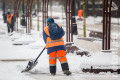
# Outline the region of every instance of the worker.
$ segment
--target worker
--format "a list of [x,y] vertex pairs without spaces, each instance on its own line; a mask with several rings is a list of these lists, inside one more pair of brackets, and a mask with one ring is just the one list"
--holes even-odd
[[80,20],[82,20],[82,17],[81,19],[83,11],[81,8],[78,12],[79,21]]
[[11,35],[14,29],[14,17],[12,13],[8,12],[7,15],[7,22],[8,34],[11,33]]
[[66,51],[63,39],[63,37],[65,33],[61,25],[55,23],[53,18],[48,18],[47,21],[47,26],[44,28],[43,33],[43,37],[44,41],[46,44],[47,53],[49,54],[49,61],[50,71],[51,75],[56,75],[56,63],[57,59],[56,61],[57,58],[61,64],[62,69],[63,73],[67,75],[71,75],[71,71],[70,73],[69,68],[68,62],[67,60],[65,51]]

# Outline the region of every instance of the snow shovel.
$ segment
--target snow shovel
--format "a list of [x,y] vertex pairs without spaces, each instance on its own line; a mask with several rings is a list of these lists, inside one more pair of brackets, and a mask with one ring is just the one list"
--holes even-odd
[[30,60],[28,63],[27,67],[23,70],[22,69],[21,74],[22,72],[26,72],[32,69],[37,65],[38,61],[37,62],[38,59],[45,49],[45,47],[40,53],[36,59],[34,60]]

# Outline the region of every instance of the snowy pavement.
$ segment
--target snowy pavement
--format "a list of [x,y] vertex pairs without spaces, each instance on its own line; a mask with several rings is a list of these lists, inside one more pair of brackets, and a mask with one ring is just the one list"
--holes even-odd
[[[57,74],[59,75],[54,76],[50,76],[48,73],[48,75],[40,74],[35,74],[33,75],[32,73],[32,77],[31,75],[28,75],[35,79],[38,80],[42,79],[43,80],[43,79],[46,80],[119,80],[118,77],[118,76],[111,74],[99,75],[101,74],[97,75],[99,74],[91,74],[87,73],[89,74],[85,73],[74,73],[70,76],[68,76]],[[120,78],[120,77],[119,76],[119,78]]]
[[[60,63],[57,60],[57,71],[56,76],[51,76],[49,72],[49,64],[48,60],[49,58],[47,54],[46,49],[40,57],[36,66],[32,71],[31,69],[31,73],[21,73],[22,70],[27,66],[29,58],[30,59],[35,59],[40,52],[44,47],[45,45],[43,40],[40,34],[41,34],[41,32],[37,32],[37,30],[32,31],[32,35],[28,35],[26,36],[22,34],[21,34],[19,39],[17,40],[16,38],[14,41],[12,36],[8,36],[7,31],[6,24],[2,24],[1,22],[0,30],[1,32],[5,32],[7,34],[0,34],[0,80],[119,80],[120,78],[120,74],[112,73],[101,73],[97,74],[89,73],[83,73],[81,69],[82,69],[82,67],[85,67],[85,64],[92,63],[93,63],[93,65],[100,63],[100,65],[106,64],[107,65],[116,64],[120,64],[120,57],[116,55],[113,53],[108,54],[104,54],[98,51],[96,54],[90,54],[93,56],[89,57],[85,56],[82,57],[73,53],[67,54],[68,63],[69,63],[70,70],[72,73],[72,75],[71,76],[67,76],[63,74]],[[30,43],[21,45],[13,45],[14,42],[17,41],[21,43],[25,43],[30,41],[28,40],[30,39],[32,38],[29,36],[33,36],[31,37],[34,38],[34,41],[31,41]],[[1,61],[3,60],[21,60],[19,61]],[[13,35],[17,36],[20,34],[15,33]],[[90,47],[89,43],[84,46]],[[115,63],[114,64],[114,60],[116,60],[119,62]],[[87,42],[83,42],[84,45]],[[29,37],[31,38],[28,39],[28,36]],[[78,41],[77,39],[78,43],[80,43],[79,41]],[[80,46],[80,47],[81,48],[83,46]],[[36,27],[35,23],[34,24]],[[26,60],[28,61],[23,61]],[[76,38],[75,36],[74,38]],[[80,45],[82,44],[78,44]],[[82,65],[84,64],[84,66]],[[86,67],[88,67],[87,65]],[[59,20],[58,21],[59,23]],[[26,40],[28,41],[25,41]]]
[[[60,63],[57,61],[57,73],[56,73],[56,76],[51,76],[49,72],[49,63],[48,63],[48,59],[49,59],[47,54],[46,54],[46,51],[44,51],[44,53],[40,56],[37,66],[33,70],[31,70],[32,74],[29,73],[21,73],[21,70],[23,70],[27,66],[28,61],[0,61],[0,65],[2,65],[0,66],[0,80],[61,80],[62,79],[62,80],[119,80],[120,77],[119,77],[120,75],[119,74],[113,73],[112,75],[111,73],[100,73],[101,74],[83,73],[83,72],[81,72],[81,67],[83,67],[81,66],[83,62],[86,62],[89,61],[90,58],[86,57],[86,56],[81,57],[74,54],[71,54],[71,53],[67,55],[68,61],[70,67],[70,71],[72,72],[72,75],[71,76],[67,76],[63,74],[62,70],[61,69]],[[39,53],[43,48],[44,47],[44,44],[43,44],[44,42],[39,39],[35,41],[38,41],[38,42],[27,45],[18,45],[17,46],[12,44],[14,42],[11,40],[11,37],[5,34],[0,35],[1,37],[0,37],[0,44],[1,44],[0,49],[1,52],[0,52],[0,60],[2,60],[2,59],[31,59],[31,58],[34,59]],[[40,40],[40,43],[38,43],[39,42],[38,40]],[[38,46],[38,44],[40,45],[41,44],[41,46]],[[35,35],[38,35],[38,34],[35,34]],[[33,46],[31,47],[31,45]],[[39,47],[38,49],[37,47]]]
[[20,66],[22,66],[27,62],[0,62],[0,80],[118,80],[120,79],[120,75],[113,73],[115,74],[107,73],[95,74],[85,73],[73,72],[71,76],[67,76],[62,73],[61,71],[56,73],[58,74],[56,76],[52,76],[48,73],[50,72],[43,72],[45,71],[41,72],[37,72],[33,74],[25,73],[20,73]]

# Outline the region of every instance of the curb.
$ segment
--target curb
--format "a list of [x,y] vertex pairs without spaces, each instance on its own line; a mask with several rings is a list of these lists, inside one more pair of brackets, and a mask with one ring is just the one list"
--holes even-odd
[[0,61],[5,62],[10,62],[23,61],[28,61],[32,59],[0,59]]

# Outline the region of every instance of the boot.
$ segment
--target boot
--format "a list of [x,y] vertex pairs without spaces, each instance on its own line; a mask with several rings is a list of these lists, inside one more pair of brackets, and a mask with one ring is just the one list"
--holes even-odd
[[51,73],[52,76],[55,76],[57,74],[55,73]]
[[51,75],[56,75],[56,66],[50,66],[50,71]]
[[68,70],[64,70],[64,72],[63,70],[64,74],[69,75],[73,74]]
[[69,70],[69,68],[68,63],[62,63],[61,66],[64,73],[64,74],[68,75],[72,74]]
[[63,72],[65,70],[69,70],[69,68],[68,63],[62,63],[61,65]]

